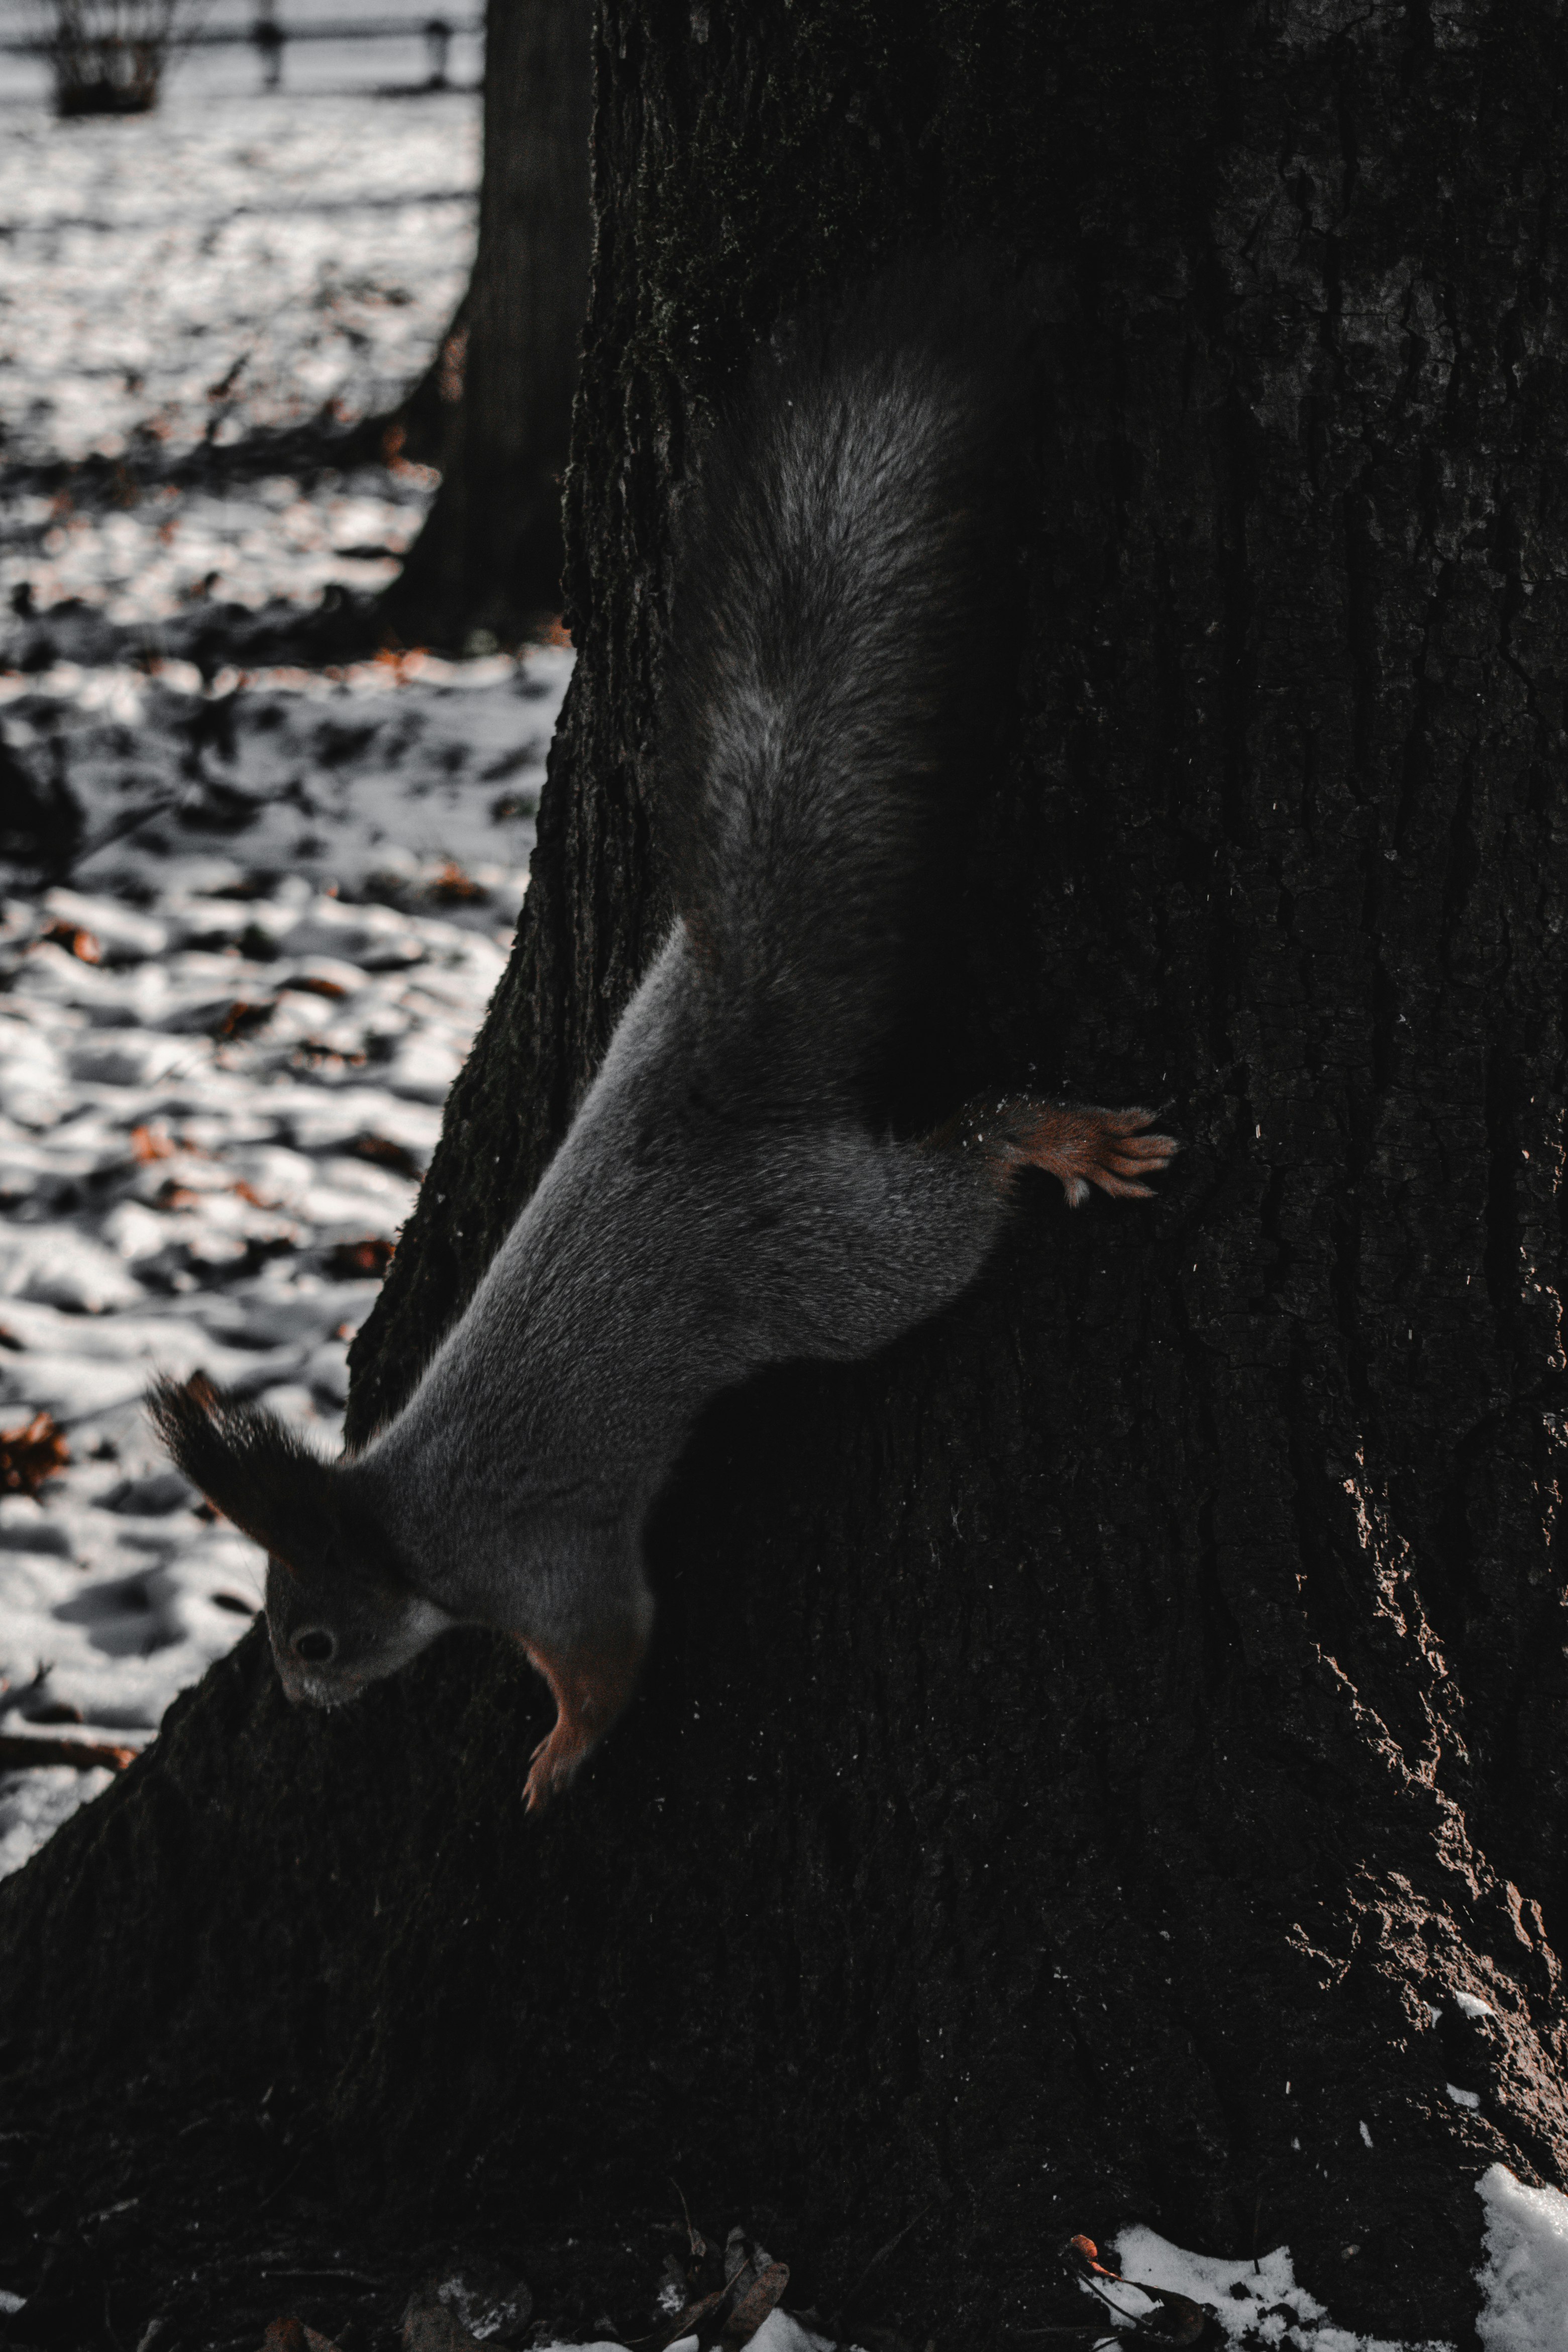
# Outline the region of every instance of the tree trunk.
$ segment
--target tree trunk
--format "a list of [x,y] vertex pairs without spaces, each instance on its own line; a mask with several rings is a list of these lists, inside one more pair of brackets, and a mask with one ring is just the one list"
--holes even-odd
[[[469,288],[431,373],[409,403],[420,455],[442,467],[443,482],[420,535],[382,606],[386,624],[405,640],[460,644],[480,628],[510,644],[560,606],[560,503],[589,282],[592,235],[589,189],[592,20],[591,0],[487,0],[484,150],[478,246]],[[433,404],[445,414],[440,449],[431,448]]]
[[1141,2220],[1189,2246],[1242,2256],[1283,2242],[1341,2327],[1472,2342],[1484,2168],[1568,2179],[1568,2058],[1557,2002],[1564,1888],[1563,1291],[1565,341],[1551,274],[1568,224],[1559,156],[1565,28],[1554,6],[1271,7],[759,3],[745,12],[603,0],[599,50],[597,259],[567,520],[579,667],[555,748],[521,936],[355,1368],[352,1425],[365,1431],[405,1389],[535,1181],[660,930],[645,781],[671,508],[707,396],[784,306],[934,233],[1011,238],[1041,331],[1036,451],[1021,486],[1023,647],[1007,757],[976,782],[949,859],[960,935],[925,1085],[951,1101],[983,1080],[1170,1106],[1187,1149],[1158,1206],[1066,1209],[1042,1186],[982,1290],[870,1366],[773,1373],[710,1412],[655,1522],[660,1628],[641,1695],[567,1803],[536,1825],[518,1802],[544,1694],[499,1643],[463,1635],[340,1717],[290,1716],[255,1637],[180,1707],[154,1750],[7,1889],[4,2011],[19,2099],[50,2103],[37,2178],[71,2214],[106,2205],[120,2176],[76,2118],[132,2080],[135,2151],[220,2078],[237,2112],[292,2116],[330,2215],[423,2210],[517,2234],[675,2211],[753,2221],[798,2269],[790,2297],[956,2347],[1079,2316],[1055,2266],[1061,2238]]

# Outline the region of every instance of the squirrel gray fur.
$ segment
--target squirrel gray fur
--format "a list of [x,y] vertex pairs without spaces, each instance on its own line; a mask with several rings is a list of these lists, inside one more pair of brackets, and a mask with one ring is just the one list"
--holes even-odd
[[1016,1098],[971,1104],[932,1135],[899,1138],[874,1110],[877,1068],[899,1010],[919,900],[965,708],[965,665],[983,604],[988,487],[998,472],[999,405],[984,341],[876,292],[776,337],[714,434],[680,521],[668,676],[662,703],[660,829],[672,852],[674,927],[630,1003],[558,1154],[404,1406],[360,1448],[329,1464],[274,1417],[195,1381],[157,1385],[151,1408],[172,1456],[195,1486],[269,1552],[267,1612],[277,1665],[289,1698],[329,1706],[402,1665],[448,1626],[477,1622],[511,1635],[550,1685],[559,1716],[533,1757],[526,1795],[538,1807],[567,1782],[631,1695],[653,1617],[643,1562],[643,1525],[701,1411],[713,1395],[781,1359],[867,1357],[954,1300],[976,1277],[1007,1226],[1018,1170],[1050,1170],[1076,1205],[1091,1188],[1141,1198],[1176,1145],[1149,1129],[1152,1113]]

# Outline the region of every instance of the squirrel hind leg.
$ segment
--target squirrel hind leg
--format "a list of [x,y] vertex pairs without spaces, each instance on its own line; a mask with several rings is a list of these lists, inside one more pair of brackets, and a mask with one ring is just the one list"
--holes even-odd
[[1035,1166],[1059,1178],[1071,1207],[1082,1204],[1093,1186],[1116,1198],[1153,1198],[1152,1187],[1143,1180],[1162,1171],[1180,1148],[1175,1138],[1147,1130],[1157,1113],[1145,1108],[1112,1109],[1090,1105],[1012,1098],[993,1105],[973,1104],[961,1116],[954,1139],[966,1150],[978,1152],[992,1187],[1005,1199],[1019,1169]]
[[528,1811],[537,1813],[569,1785],[582,1763],[627,1704],[633,1689],[646,1644],[646,1633],[640,1631],[622,1642],[598,1647],[548,1650],[529,1642],[522,1644],[531,1663],[549,1685],[559,1710],[552,1729],[535,1749],[524,1793]]

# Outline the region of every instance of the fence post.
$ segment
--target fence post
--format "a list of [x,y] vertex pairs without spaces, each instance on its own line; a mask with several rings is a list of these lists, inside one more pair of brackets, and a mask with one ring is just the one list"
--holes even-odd
[[432,89],[444,89],[447,86],[447,62],[454,27],[444,17],[436,16],[427,20],[423,28],[430,65],[429,86]]
[[281,85],[286,35],[276,20],[277,0],[256,0],[257,14],[251,28],[250,38],[261,59],[264,90],[275,93]]

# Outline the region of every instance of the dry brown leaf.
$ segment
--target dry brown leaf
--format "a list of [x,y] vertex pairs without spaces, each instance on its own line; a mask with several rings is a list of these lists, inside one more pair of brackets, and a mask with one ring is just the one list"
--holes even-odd
[[277,2318],[267,2325],[263,2340],[262,2352],[339,2352],[333,2341],[294,2316]]
[[58,945],[78,960],[89,964],[96,964],[100,961],[101,951],[99,943],[94,935],[83,927],[57,919],[40,934],[40,940]]
[[256,1002],[236,998],[212,1026],[211,1033],[217,1038],[226,1040],[243,1038],[269,1021],[277,1007],[274,1000]]
[[723,2330],[724,2344],[738,2347],[747,2344],[780,2301],[789,2280],[789,2264],[775,2261],[756,2278],[739,2298]]
[[68,1765],[79,1769],[104,1767],[117,1771],[128,1767],[139,1751],[133,1748],[57,1737],[32,1737],[23,1734],[0,1732],[0,1769],[33,1768],[49,1765]]
[[68,1442],[47,1410],[38,1412],[27,1424],[0,1433],[0,1490],[35,1495],[46,1481],[58,1473],[71,1459]]
[[394,1255],[394,1244],[382,1236],[370,1236],[357,1242],[342,1241],[333,1245],[329,1261],[329,1271],[338,1278],[350,1278],[356,1276],[381,1276]]
[[396,1172],[416,1179],[423,1174],[421,1164],[405,1147],[383,1137],[368,1132],[361,1132],[343,1147],[347,1154],[392,1170]]
[[696,2331],[701,2322],[716,2311],[724,2302],[726,2290],[718,2289],[686,2305],[671,2325],[664,2338],[666,2347],[678,2342],[684,2337]]
[[475,882],[455,861],[448,859],[428,887],[428,896],[437,903],[462,903],[487,898],[488,893],[483,886]]
[[172,1178],[165,1181],[157,1192],[152,1204],[157,1210],[169,1211],[185,1208],[198,1203],[204,1196],[201,1192]]

